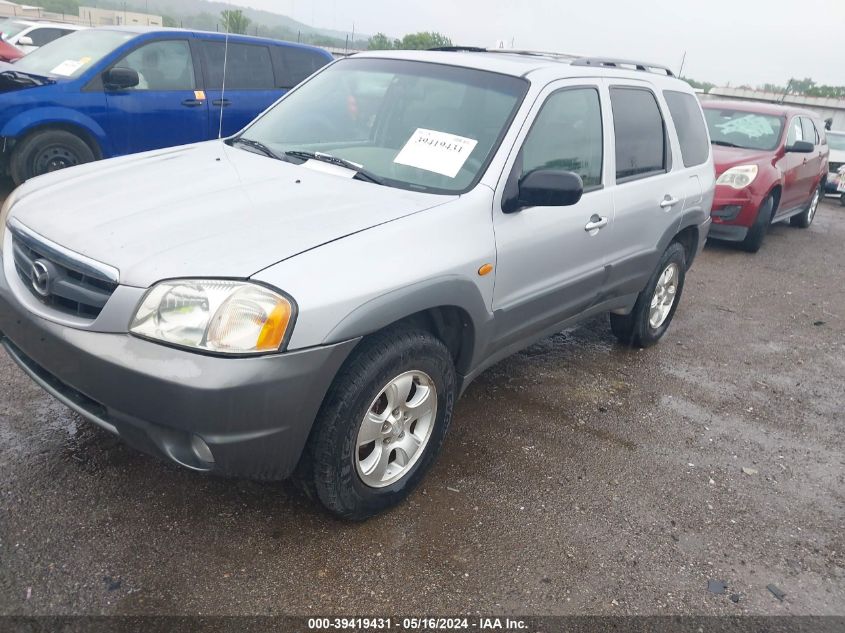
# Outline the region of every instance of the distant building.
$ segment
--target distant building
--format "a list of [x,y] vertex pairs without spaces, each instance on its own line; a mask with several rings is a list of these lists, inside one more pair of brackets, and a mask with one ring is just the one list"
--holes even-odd
[[163,27],[163,20],[162,16],[119,10],[88,7],[81,6],[79,9],[79,23],[91,26],[148,26]]
[[57,13],[46,11],[43,8],[14,3],[8,0],[0,0],[0,18],[15,17],[31,20],[57,21],[92,26],[114,26],[119,25],[163,27],[163,17],[161,16],[127,11],[86,7],[79,7],[79,15]]
[[832,130],[845,130],[845,98],[833,98],[811,97],[800,95],[767,92],[741,88],[715,87],[705,94],[699,95],[702,100],[734,100],[753,101],[777,104],[783,104],[806,109],[815,112],[823,121],[829,118],[833,119]]

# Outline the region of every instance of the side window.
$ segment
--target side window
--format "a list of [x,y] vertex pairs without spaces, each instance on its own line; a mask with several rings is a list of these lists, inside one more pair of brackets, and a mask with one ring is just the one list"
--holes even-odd
[[591,88],[562,89],[548,97],[534,122],[521,150],[521,164],[520,178],[532,171],[539,169],[560,169],[575,172],[582,178],[585,189],[594,188],[602,184],[603,136],[600,101],[598,90]]
[[226,43],[221,41],[203,41],[202,46],[205,55],[208,78],[207,88],[211,90],[221,90],[223,86],[224,65],[226,74],[225,86],[227,90],[275,90],[275,78],[269,49],[265,46],[229,42],[228,48],[228,59],[226,59]]
[[34,46],[39,47],[43,46],[67,34],[67,31],[56,28],[38,28],[29,32],[28,35],[32,40]]
[[683,164],[687,167],[703,164],[709,156],[709,140],[707,130],[698,101],[694,95],[675,91],[664,91],[663,95],[666,100],[679,140]]
[[801,121],[804,141],[805,140],[814,144],[814,145],[818,145],[819,143],[818,135],[813,124],[812,120],[806,117],[801,117]]
[[644,177],[667,171],[668,160],[666,137],[663,119],[656,98],[651,91],[639,88],[611,87],[610,92],[614,123],[616,150],[616,181]]
[[292,88],[331,61],[315,51],[289,46],[279,46],[274,49],[280,88]]
[[184,40],[169,40],[149,43],[140,47],[115,64],[115,66],[130,68],[138,72],[140,80],[139,85],[133,90],[140,91],[167,91],[194,90],[196,86],[193,64],[189,44]]
[[803,130],[800,117],[794,117],[790,123],[787,139],[787,146],[791,146],[797,141],[804,140],[803,134]]

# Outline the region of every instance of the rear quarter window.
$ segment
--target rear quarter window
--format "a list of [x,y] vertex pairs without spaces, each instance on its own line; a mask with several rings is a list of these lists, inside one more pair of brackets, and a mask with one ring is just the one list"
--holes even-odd
[[684,167],[692,167],[705,163],[708,159],[710,148],[709,137],[704,119],[697,99],[694,95],[677,91],[664,91],[663,94],[666,101],[678,136]]

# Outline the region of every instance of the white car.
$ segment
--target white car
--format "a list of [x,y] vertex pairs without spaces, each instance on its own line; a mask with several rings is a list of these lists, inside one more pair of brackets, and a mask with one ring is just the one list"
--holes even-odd
[[82,30],[88,27],[66,23],[54,22],[44,22],[13,19],[0,20],[0,35],[2,39],[18,48],[26,54],[30,53],[40,47],[75,31]]
[[826,182],[825,191],[826,195],[834,195],[839,196],[841,204],[845,207],[845,131],[828,130],[826,134],[830,152],[829,159],[829,174]]

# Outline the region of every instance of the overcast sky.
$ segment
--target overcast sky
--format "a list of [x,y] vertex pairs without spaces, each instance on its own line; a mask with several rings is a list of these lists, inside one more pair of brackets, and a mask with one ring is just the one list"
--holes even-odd
[[456,44],[494,46],[498,40],[514,41],[514,47],[632,58],[669,65],[677,72],[686,50],[685,76],[724,85],[775,83],[784,85],[790,76],[811,77],[819,83],[845,85],[845,0],[672,0],[589,0],[578,2],[563,0],[435,0],[417,1],[385,0],[229,0],[235,4],[278,12],[319,27],[351,32],[353,21],[358,34],[382,32],[399,37],[409,32],[432,30],[444,33]]

